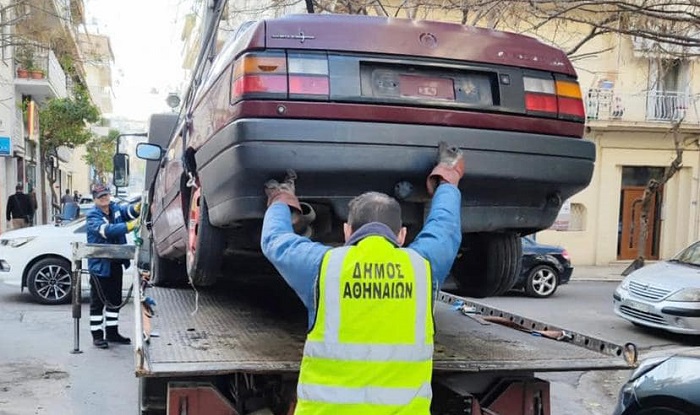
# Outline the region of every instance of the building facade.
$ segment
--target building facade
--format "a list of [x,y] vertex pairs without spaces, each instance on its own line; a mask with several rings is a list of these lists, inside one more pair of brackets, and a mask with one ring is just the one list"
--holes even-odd
[[[75,154],[74,149],[61,148],[42,161],[39,125],[39,108],[52,98],[63,98],[72,96],[73,80],[68,74],[68,67],[82,84],[87,84],[83,55],[77,40],[77,28],[84,24],[83,0],[0,0],[5,7],[1,16],[4,42],[0,49],[4,65],[0,65],[0,88],[3,97],[11,97],[0,102],[0,213],[3,217],[0,223],[0,233],[8,230],[9,225],[4,219],[6,199],[15,191],[16,184],[21,184],[26,193],[34,192],[37,202],[37,209],[34,220],[35,224],[49,223],[57,212],[52,205],[54,193],[59,199],[65,189],[73,189],[83,176],[87,177],[87,169],[82,158]],[[49,174],[55,178],[54,190],[50,188]],[[71,57],[60,60],[58,56]],[[92,96],[93,103],[98,101]]]

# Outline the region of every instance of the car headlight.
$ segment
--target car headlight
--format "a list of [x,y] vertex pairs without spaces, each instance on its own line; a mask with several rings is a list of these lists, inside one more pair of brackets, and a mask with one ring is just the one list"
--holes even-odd
[[689,302],[700,302],[700,289],[694,288],[687,288],[689,289],[684,289],[674,294],[668,298],[668,301]]
[[0,245],[3,246],[7,246],[12,247],[14,248],[19,247],[29,242],[36,238],[33,236],[29,237],[20,237],[8,239],[4,239],[0,240]]
[[627,294],[629,283],[627,279],[624,279],[618,286],[615,290],[615,294],[614,298],[619,299],[616,297],[621,297]]

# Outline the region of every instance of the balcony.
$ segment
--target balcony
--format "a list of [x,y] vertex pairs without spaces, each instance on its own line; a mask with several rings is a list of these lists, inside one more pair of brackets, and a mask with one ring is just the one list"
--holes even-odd
[[45,99],[56,97],[66,97],[68,93],[66,75],[52,50],[35,44],[26,44],[15,48],[14,72],[15,74],[15,88],[18,93],[25,95],[32,96],[37,102],[41,102]]
[[592,127],[619,127],[623,126],[649,128],[660,127],[667,128],[670,123],[682,120],[685,125],[700,127],[700,94],[691,94],[680,92],[670,92],[648,91],[636,93],[620,91],[613,89],[589,89],[584,97],[588,125]]

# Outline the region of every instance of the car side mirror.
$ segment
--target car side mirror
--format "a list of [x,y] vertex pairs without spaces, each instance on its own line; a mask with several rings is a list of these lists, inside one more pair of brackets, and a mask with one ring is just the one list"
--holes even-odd
[[136,155],[140,158],[145,160],[149,160],[156,161],[161,159],[163,155],[163,149],[159,145],[148,143],[139,143],[136,148]]
[[120,153],[116,153],[113,158],[113,183],[115,187],[129,187],[129,158],[128,154]]

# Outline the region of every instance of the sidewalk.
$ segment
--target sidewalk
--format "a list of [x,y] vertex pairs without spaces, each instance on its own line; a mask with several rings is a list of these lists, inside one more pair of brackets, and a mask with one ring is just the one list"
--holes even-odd
[[573,273],[571,279],[573,281],[620,281],[624,278],[621,274],[630,264],[610,264],[612,265],[592,266],[574,266]]

